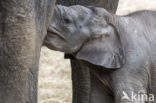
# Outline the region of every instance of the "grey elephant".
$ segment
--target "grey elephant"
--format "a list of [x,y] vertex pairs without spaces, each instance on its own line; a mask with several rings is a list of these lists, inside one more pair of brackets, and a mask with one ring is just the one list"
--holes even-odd
[[[70,59],[71,64],[72,78],[72,103],[89,103],[90,98],[91,86],[91,79],[93,75],[90,75],[90,70],[87,66],[82,64],[79,60],[75,59],[73,56],[67,53],[65,55],[65,59]],[[56,3],[56,4],[67,5],[65,6],[77,5],[81,5],[88,6],[92,5],[100,7],[103,7],[110,12],[114,13],[116,12],[119,0],[57,0]],[[80,82],[77,81],[82,81]]]
[[[42,46],[43,41],[47,33],[47,28],[52,18],[55,0],[1,0],[0,3],[0,103],[37,103],[37,99],[38,77],[38,70],[39,64],[40,50]],[[57,0],[57,3],[72,5],[81,3],[83,5],[91,4],[105,6],[108,10],[115,11],[117,7],[118,0],[81,0]],[[80,94],[79,91],[74,91],[74,97],[80,101],[80,97],[82,101],[87,100],[83,96],[79,96],[76,94]],[[86,94],[86,88],[81,88],[81,83],[77,85],[74,81],[74,84],[73,88],[80,87],[81,91],[85,91]],[[77,69],[81,73],[81,77],[76,75],[77,79],[86,78],[83,74],[82,76],[81,70]],[[77,60],[72,60],[72,64],[77,64],[79,67]],[[89,72],[86,73],[89,75]]]
[[[73,6],[67,7],[59,5],[55,9],[54,17],[52,22],[48,29],[48,33],[45,40],[45,44],[51,49],[61,51],[70,54],[81,63],[85,65],[90,70],[91,80],[91,86],[87,88],[91,87],[89,101],[89,103],[146,103],[155,103],[154,99],[156,94],[156,75],[155,77],[156,69],[156,58],[155,60],[156,55],[154,51],[156,51],[156,41],[155,43],[156,35],[156,28],[155,30],[156,22],[155,20],[156,16],[156,12],[152,11],[140,11],[123,16],[119,16],[112,14],[108,12],[103,8],[93,7]],[[82,80],[77,82],[83,82]],[[88,103],[87,101],[83,103]]]
[[47,29],[52,18],[55,5],[55,0],[0,0],[0,103],[37,103],[38,73],[40,49],[41,49],[44,38],[46,35]]

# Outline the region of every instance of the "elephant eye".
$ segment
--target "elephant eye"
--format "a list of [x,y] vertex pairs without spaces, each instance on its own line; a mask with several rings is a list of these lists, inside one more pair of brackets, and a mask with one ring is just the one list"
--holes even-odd
[[64,18],[64,20],[65,24],[69,24],[73,22],[69,19],[67,18]]

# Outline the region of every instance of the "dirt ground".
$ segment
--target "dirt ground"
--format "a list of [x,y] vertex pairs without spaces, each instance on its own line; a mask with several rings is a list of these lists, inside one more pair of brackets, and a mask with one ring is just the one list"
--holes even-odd
[[[64,60],[63,55],[64,57],[63,53],[58,52],[50,50],[45,47],[42,48],[40,63],[39,80],[39,103],[71,103],[72,97],[71,80],[71,76],[70,65],[69,60]],[[118,15],[122,15],[139,10],[145,9],[152,10],[156,10],[156,0],[120,0],[117,13]]]

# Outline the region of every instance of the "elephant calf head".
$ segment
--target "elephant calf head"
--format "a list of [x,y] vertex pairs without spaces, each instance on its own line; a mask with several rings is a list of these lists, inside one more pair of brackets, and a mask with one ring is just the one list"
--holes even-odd
[[112,24],[108,22],[108,19],[113,17],[113,15],[108,12],[104,9],[102,8],[88,7],[78,6],[80,5],[67,7],[59,5],[55,7],[55,9],[53,21],[52,21],[50,26],[49,27],[47,36],[45,40],[45,45],[51,49],[60,51],[74,55],[77,59],[83,60],[88,62],[99,66],[103,66],[106,68],[119,68],[122,66],[123,62],[123,56],[120,39],[117,32]]

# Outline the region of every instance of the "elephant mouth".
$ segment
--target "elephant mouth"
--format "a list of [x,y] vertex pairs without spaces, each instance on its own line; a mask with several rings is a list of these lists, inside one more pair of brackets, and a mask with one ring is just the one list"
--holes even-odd
[[50,28],[48,31],[49,34],[50,32],[50,35],[47,35],[53,37],[54,35],[59,37],[60,38],[64,40],[66,40],[64,36],[59,32],[57,32],[59,31],[54,28]]

